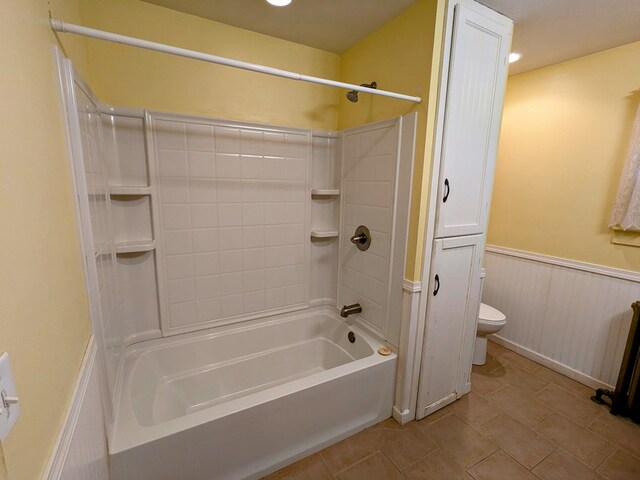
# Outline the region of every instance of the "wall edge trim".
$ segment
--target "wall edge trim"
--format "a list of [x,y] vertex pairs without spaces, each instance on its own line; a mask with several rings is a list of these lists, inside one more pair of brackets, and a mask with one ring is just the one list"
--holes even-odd
[[538,262],[559,266],[567,268],[625,280],[637,283],[640,283],[640,273],[601,265],[542,254],[492,245],[487,245],[485,249],[488,252],[499,255],[515,257]]
[[402,287],[405,292],[410,293],[417,293],[422,291],[422,286],[421,281],[413,281],[405,279],[403,282]]
[[60,480],[74,434],[86,395],[88,386],[96,359],[97,347],[93,334],[91,334],[88,340],[83,359],[66,410],[47,464],[42,476],[42,480]]

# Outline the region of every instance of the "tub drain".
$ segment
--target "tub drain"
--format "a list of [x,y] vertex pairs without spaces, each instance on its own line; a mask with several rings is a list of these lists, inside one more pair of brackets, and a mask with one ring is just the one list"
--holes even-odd
[[351,343],[355,343],[356,339],[354,332],[350,331],[348,333],[348,339]]

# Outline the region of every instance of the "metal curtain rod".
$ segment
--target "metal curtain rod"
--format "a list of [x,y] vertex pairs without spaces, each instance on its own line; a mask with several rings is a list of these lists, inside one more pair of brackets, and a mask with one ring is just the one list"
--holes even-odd
[[358,91],[419,103],[423,101],[421,97],[411,96],[388,91],[375,89],[361,86],[292,72],[261,65],[231,59],[163,44],[117,34],[73,24],[66,23],[52,18],[50,22],[54,31],[69,33],[146,49],[198,60],[280,77]]

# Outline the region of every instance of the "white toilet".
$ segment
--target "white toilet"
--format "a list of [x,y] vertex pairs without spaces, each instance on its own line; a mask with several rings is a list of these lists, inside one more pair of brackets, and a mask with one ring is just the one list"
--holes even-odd
[[[498,310],[481,302],[480,306],[477,324],[477,330],[473,360],[473,365],[483,365],[486,363],[487,343],[487,335],[496,333],[502,329],[506,323],[506,316]],[[481,279],[483,283],[486,272],[482,268]]]

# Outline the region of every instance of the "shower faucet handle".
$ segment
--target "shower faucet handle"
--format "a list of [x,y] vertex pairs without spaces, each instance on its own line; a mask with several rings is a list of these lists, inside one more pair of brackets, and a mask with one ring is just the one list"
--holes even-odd
[[370,247],[371,241],[371,235],[367,227],[363,225],[357,227],[354,235],[350,239],[351,243],[355,244],[360,251],[366,251]]

